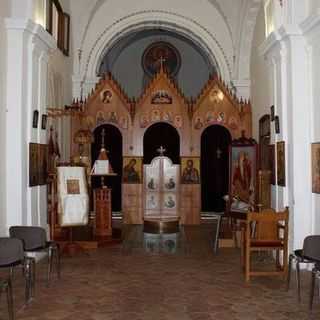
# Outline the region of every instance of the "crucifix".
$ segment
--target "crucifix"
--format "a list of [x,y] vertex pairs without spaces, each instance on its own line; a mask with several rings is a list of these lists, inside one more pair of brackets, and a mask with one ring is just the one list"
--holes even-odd
[[162,156],[165,154],[163,153],[167,151],[165,150],[167,149],[163,148],[163,146],[159,146],[161,147],[157,149],[157,151],[161,157]]
[[158,61],[160,61],[160,69],[163,69],[163,64],[165,63],[166,59],[161,56]]
[[105,130],[103,127],[101,134],[101,139],[102,137],[101,144],[101,149],[104,149],[105,147],[105,137],[106,133],[105,135]]
[[220,159],[221,157],[222,152],[220,148],[218,147],[216,151],[217,157],[217,159]]

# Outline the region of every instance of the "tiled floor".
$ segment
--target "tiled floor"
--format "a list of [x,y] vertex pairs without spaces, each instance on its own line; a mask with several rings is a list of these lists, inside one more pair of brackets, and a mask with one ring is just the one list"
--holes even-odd
[[[121,245],[102,248],[96,252],[71,258],[63,258],[62,280],[58,281],[54,280],[48,289],[45,285],[45,266],[42,262],[38,267],[36,297],[30,305],[23,307],[23,283],[19,272],[14,282],[16,316],[18,320],[54,320],[58,319],[99,320],[145,319],[149,320],[188,320],[261,319],[320,319],[320,302],[316,298],[313,316],[309,317],[307,310],[309,275],[308,271],[303,273],[302,304],[297,304],[294,287],[286,293],[283,281],[275,278],[257,278],[248,283],[244,281],[239,262],[239,249],[221,249],[217,256],[213,255],[209,242],[208,229],[192,228],[185,232],[189,245],[186,254],[151,254],[138,247],[123,251]],[[7,319],[4,296],[1,297],[0,320]]]

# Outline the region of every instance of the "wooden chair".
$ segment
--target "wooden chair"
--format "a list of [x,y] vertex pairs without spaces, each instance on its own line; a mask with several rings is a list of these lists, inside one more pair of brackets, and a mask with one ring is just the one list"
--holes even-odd
[[[247,218],[245,224],[245,228],[242,233],[242,261],[245,271],[245,277],[246,281],[249,281],[251,276],[260,276],[277,275],[286,278],[288,270],[288,224],[289,212],[287,207],[283,212],[276,212],[272,209],[266,209],[260,212],[251,212],[247,213]],[[255,251],[276,251],[276,270],[272,271],[254,271],[251,267],[251,253]],[[280,264],[280,251],[283,251],[283,265]]]

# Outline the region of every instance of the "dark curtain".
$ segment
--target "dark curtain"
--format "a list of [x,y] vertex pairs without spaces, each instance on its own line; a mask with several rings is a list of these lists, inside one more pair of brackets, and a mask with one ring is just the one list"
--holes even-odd
[[144,155],[143,164],[150,164],[153,158],[160,155],[157,149],[162,145],[167,151],[163,154],[170,158],[174,164],[180,164],[180,142],[179,135],[176,129],[172,126],[166,123],[156,123],[149,127],[145,132],[143,141],[144,147],[143,151]]
[[[101,135],[102,129],[105,129],[105,147],[108,152],[108,157],[113,170],[118,176],[109,176],[105,177],[105,185],[112,189],[112,211],[121,211],[121,192],[122,170],[122,137],[121,133],[118,128],[112,125],[105,124],[100,126],[95,129],[94,134],[94,142],[92,145],[91,153],[92,157],[92,166],[97,158],[98,158],[101,147],[102,138]],[[92,189],[101,187],[101,181],[100,177],[93,177],[92,182]]]
[[201,185],[202,207],[202,211],[212,211],[219,212],[225,210],[225,201],[221,198],[228,193],[229,181],[229,146],[231,143],[231,136],[228,130],[221,126],[217,125],[214,125],[207,128],[203,133],[201,139]]

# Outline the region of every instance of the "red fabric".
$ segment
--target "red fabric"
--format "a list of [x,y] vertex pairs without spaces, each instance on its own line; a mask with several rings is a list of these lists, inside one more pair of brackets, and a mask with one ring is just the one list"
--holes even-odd
[[283,247],[283,241],[279,240],[252,240],[251,243],[251,247]]

